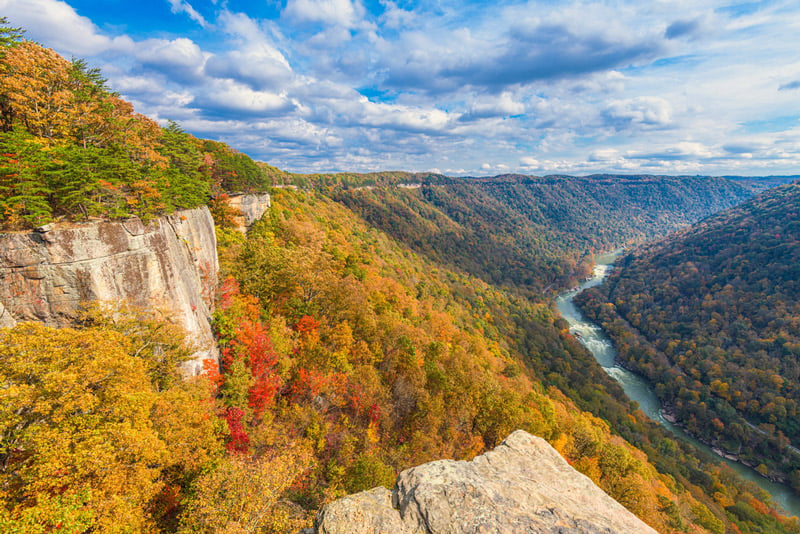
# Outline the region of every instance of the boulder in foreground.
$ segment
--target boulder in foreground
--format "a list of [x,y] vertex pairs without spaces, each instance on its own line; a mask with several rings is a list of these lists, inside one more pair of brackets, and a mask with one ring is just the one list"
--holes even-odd
[[444,534],[512,533],[607,534],[652,534],[656,532],[597,487],[589,478],[573,469],[545,440],[519,430],[513,433],[495,449],[469,461],[439,460],[409,469],[400,474],[393,490],[377,488],[340,499],[324,507],[315,518],[314,531],[319,534]]

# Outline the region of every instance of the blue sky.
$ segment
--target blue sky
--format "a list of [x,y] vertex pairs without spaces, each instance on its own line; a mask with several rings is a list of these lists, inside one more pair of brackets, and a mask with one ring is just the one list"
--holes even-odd
[[407,170],[483,175],[517,172],[531,174],[612,172],[672,174],[800,174],[800,7],[795,0],[736,3],[722,1],[676,0],[583,2],[335,0],[0,0],[0,13],[27,30],[27,36],[67,56],[83,57],[102,70],[113,88],[135,104],[137,110],[162,122],[172,118],[198,137],[220,139],[262,161],[296,172]]

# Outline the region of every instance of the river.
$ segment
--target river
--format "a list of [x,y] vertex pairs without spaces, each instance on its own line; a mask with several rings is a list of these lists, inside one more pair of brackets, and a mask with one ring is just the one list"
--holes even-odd
[[[629,398],[637,402],[642,410],[648,417],[662,425],[678,438],[689,442],[699,449],[714,454],[708,446],[691,437],[681,428],[669,422],[662,416],[660,402],[645,379],[615,364],[616,352],[610,340],[599,326],[586,320],[573,303],[573,298],[583,290],[601,284],[609,272],[620,253],[616,252],[595,256],[596,265],[592,277],[575,288],[559,295],[556,299],[556,305],[563,318],[570,324],[570,330],[593,355],[607,373],[619,383]],[[800,516],[800,496],[796,495],[789,487],[766,479],[750,468],[740,463],[717,456],[744,478],[754,482],[771,495],[774,501],[779,504],[791,515]]]

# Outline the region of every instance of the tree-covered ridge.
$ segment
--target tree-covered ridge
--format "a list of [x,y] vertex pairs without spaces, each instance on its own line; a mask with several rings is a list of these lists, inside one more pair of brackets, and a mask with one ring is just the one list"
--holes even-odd
[[[664,194],[660,179],[594,177],[598,191],[588,192],[571,179],[514,177],[473,181],[426,174],[381,173],[310,176],[305,191],[276,190],[273,210],[245,237],[224,227],[225,205],[214,203],[224,275],[215,322],[223,355],[221,368],[207,360],[205,378],[180,382],[175,365],[186,355],[182,332],[142,311],[90,309],[79,328],[57,330],[27,323],[0,333],[0,530],[12,532],[295,532],[321,504],[346,493],[391,482],[398,470],[441,457],[468,458],[492,446],[517,427],[545,436],[574,466],[661,532],[800,532],[797,523],[777,516],[762,493],[687,445],[676,442],[634,408],[542,300],[497,288],[480,279],[510,252],[508,283],[540,289],[574,270],[580,254],[558,240],[580,230],[587,249],[605,245],[604,226],[553,229],[575,217],[590,224],[590,210],[574,215],[566,198],[587,203],[629,180]],[[289,184],[292,178],[216,142],[197,140],[174,124],[162,129],[111,93],[98,73],[79,61],[68,62],[8,29],[0,32],[3,76],[0,99],[4,127],[0,173],[0,221],[5,228],[22,228],[61,218],[148,216],[205,202],[216,193],[260,190],[270,184]],[[353,212],[328,197],[349,188],[354,195],[388,193],[373,204],[379,214],[406,206],[410,226],[401,216],[386,231],[358,206]],[[442,248],[440,233],[448,232],[474,256],[466,272],[451,269],[466,256],[457,249]],[[517,207],[517,188],[546,188],[560,180],[571,183]],[[642,218],[631,232],[645,232],[656,220]],[[409,248],[406,237],[423,227],[420,243]],[[28,94],[17,79],[23,77],[41,90]],[[540,259],[530,261],[528,246],[544,251]],[[409,191],[401,186],[426,182],[426,187]],[[515,231],[525,236],[524,248],[515,242]],[[700,194],[691,205],[705,206]]]
[[[769,515],[757,488],[743,484],[728,470],[673,439],[637,411],[544,304],[534,302],[433,264],[369,225],[342,206],[317,193],[280,190],[273,194],[273,209],[245,238],[226,229],[219,232],[223,270],[235,276],[224,284],[217,320],[224,354],[221,376],[212,375],[218,386],[217,402],[229,428],[228,450],[245,455],[269,455],[282,440],[310,442],[306,480],[288,493],[296,501],[313,510],[336,496],[390,482],[399,470],[440,457],[468,458],[498,443],[512,428],[523,428],[547,438],[562,454],[609,493],[662,532],[794,532],[798,525]],[[612,420],[610,425],[583,409]],[[753,527],[762,520],[766,530]]]
[[0,43],[0,229],[28,228],[59,219],[83,220],[94,217],[119,218],[135,215],[146,218],[184,208],[198,207],[220,192],[262,191],[280,171],[254,161],[222,143],[196,139],[174,123],[163,129],[154,121],[134,111],[132,105],[110,90],[98,70],[90,68],[81,60],[67,61],[52,50],[21,38],[21,32],[7,28],[2,18],[5,38]]
[[338,191],[332,196],[373,224],[434,261],[475,275],[490,283],[509,286],[533,294],[551,287],[563,286],[586,274],[593,252],[652,239],[740,202],[751,195],[750,189],[727,180],[715,178],[595,175],[587,177],[551,176],[542,178],[511,175],[485,179],[451,179],[446,183],[415,188],[391,187],[364,188]]
[[603,290],[587,293],[583,308],[601,321],[617,344],[623,362],[655,383],[658,396],[672,407],[677,417],[695,434],[755,465],[763,473],[790,480],[800,491],[800,453],[790,444],[799,445],[800,374],[800,183],[769,190],[758,197],[664,241],[638,249],[624,260],[622,271],[611,277]]
[[247,237],[231,229],[219,228],[220,259],[227,278],[220,289],[215,325],[222,349],[222,368],[207,360],[207,375],[194,383],[177,380],[176,364],[190,351],[173,325],[133,310],[96,308],[88,311],[78,330],[23,325],[0,332],[0,455],[0,524],[3,531],[46,532],[62,527],[77,532],[285,532],[300,529],[319,506],[340,495],[392,481],[399,470],[440,457],[468,458],[495,444],[518,427],[546,437],[576,468],[661,532],[800,532],[796,523],[779,517],[764,504],[766,496],[708,458],[675,441],[634,408],[542,302],[537,303],[435,265],[369,225],[341,205],[315,193],[278,190],[267,218],[253,227]]

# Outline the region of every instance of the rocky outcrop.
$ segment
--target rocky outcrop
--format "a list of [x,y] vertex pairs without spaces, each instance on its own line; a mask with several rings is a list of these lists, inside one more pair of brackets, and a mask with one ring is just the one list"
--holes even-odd
[[316,517],[314,528],[317,534],[368,533],[375,534],[473,534],[484,533],[655,534],[655,531],[606,494],[587,477],[577,472],[544,440],[518,430],[496,448],[468,462],[448,460],[436,461],[403,471],[399,476],[393,490],[378,488],[343,498],[324,507]]
[[265,193],[263,194],[253,194],[231,195],[228,201],[230,206],[241,212],[241,216],[236,218],[238,230],[244,233],[257,221],[258,221],[271,206],[271,199],[269,194]]
[[200,373],[203,358],[217,358],[217,349],[210,323],[218,270],[216,243],[213,221],[208,208],[183,211],[145,223],[136,218],[120,222],[106,221],[77,224],[57,223],[26,233],[0,234],[0,326],[8,326],[22,320],[40,321],[52,326],[64,326],[72,323],[83,301],[126,301],[133,305],[164,310],[183,326],[200,349],[184,367],[189,374]]

